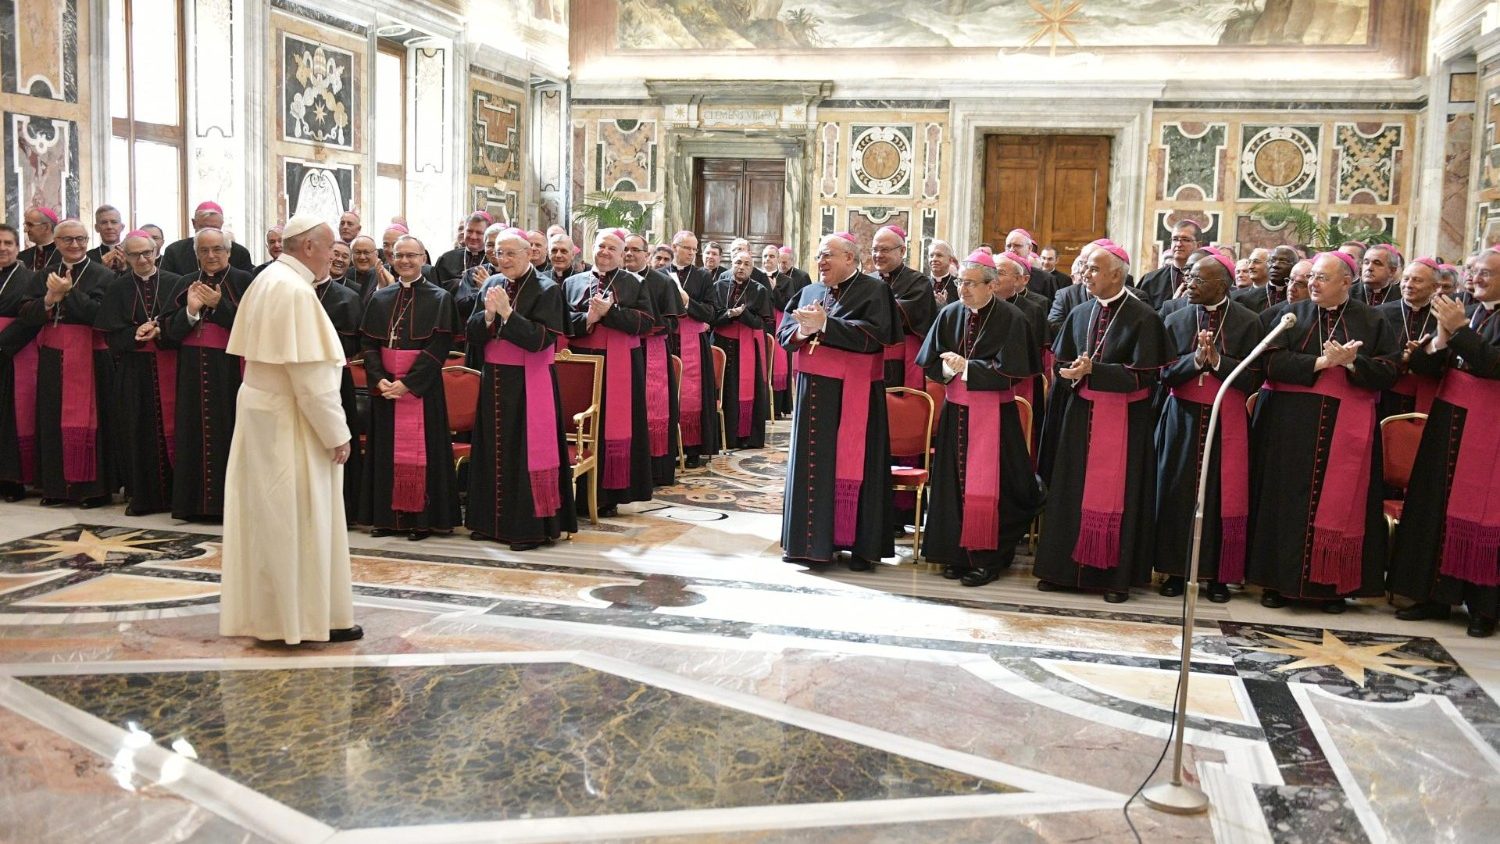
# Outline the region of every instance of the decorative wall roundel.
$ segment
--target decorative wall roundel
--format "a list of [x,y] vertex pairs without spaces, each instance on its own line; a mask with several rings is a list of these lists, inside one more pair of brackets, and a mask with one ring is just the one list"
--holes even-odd
[[865,193],[883,195],[904,192],[910,179],[912,164],[912,149],[910,139],[894,127],[871,127],[858,134],[852,143],[850,175],[857,187]]
[[1252,137],[1245,145],[1243,156],[1243,177],[1245,182],[1256,194],[1268,197],[1274,192],[1296,197],[1317,175],[1317,145],[1306,135],[1292,127],[1268,127]]

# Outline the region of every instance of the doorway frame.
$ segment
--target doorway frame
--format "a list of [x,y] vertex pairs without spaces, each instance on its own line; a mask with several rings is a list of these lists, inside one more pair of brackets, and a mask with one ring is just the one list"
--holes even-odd
[[1145,166],[1154,99],[1148,95],[1104,99],[1059,97],[1016,100],[952,101],[954,173],[949,209],[954,246],[961,250],[973,247],[982,229],[982,198],[986,136],[995,134],[1102,135],[1112,137],[1105,235],[1128,246],[1132,255],[1142,246],[1144,231],[1142,216],[1146,197]]
[[810,196],[806,188],[809,137],[778,132],[748,132],[674,129],[666,133],[665,154],[672,163],[670,181],[664,194],[665,239],[680,230],[695,230],[694,176],[698,159],[721,158],[780,160],[785,162],[785,190],[783,202],[783,237],[794,250],[800,249],[801,227],[811,214]]

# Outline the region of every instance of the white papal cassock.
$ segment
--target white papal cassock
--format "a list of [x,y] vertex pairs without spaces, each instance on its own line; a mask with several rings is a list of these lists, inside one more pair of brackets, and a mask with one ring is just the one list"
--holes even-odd
[[352,592],[341,466],[333,462],[329,451],[351,440],[340,398],[340,381],[345,359],[338,335],[316,296],[311,271],[285,253],[259,275],[242,300],[227,350],[246,361],[226,477],[220,633],[227,636],[252,636],[263,640],[328,641],[330,630],[352,627]]

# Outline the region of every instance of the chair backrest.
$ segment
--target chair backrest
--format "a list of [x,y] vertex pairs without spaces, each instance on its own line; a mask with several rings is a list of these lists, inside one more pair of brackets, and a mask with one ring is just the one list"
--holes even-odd
[[362,359],[357,358],[348,362],[348,366],[354,387],[358,391],[364,391],[368,389],[367,378],[367,372]]
[[925,379],[925,390],[932,399],[934,404],[934,416],[939,418],[945,402],[946,390],[946,386],[941,382],[930,379]]
[[886,399],[891,458],[909,458],[922,457],[924,469],[930,456],[934,402],[928,392],[905,387],[891,387],[886,389]]
[[599,408],[605,359],[601,356],[580,354],[567,349],[557,355],[554,368],[557,377],[565,430],[571,435],[577,431],[576,415]]
[[452,432],[467,432],[473,429],[476,417],[482,376],[480,372],[461,366],[448,366],[443,368],[442,374],[449,427]]
[[1023,397],[1016,397],[1015,403],[1028,452],[1031,452],[1033,443],[1031,434],[1033,425],[1034,411],[1031,402]]
[[1379,422],[1382,440],[1383,476],[1386,485],[1404,491],[1408,486],[1427,418],[1425,413],[1408,413],[1387,417]]
[[726,365],[727,365],[727,353],[720,346],[711,346],[711,350],[713,361],[713,366],[716,386],[719,395],[723,396],[723,390]]

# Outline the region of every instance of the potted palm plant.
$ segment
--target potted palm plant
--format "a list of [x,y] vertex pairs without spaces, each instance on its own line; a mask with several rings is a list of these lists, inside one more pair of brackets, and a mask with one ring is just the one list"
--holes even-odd
[[615,192],[606,190],[588,194],[583,203],[573,214],[574,222],[583,225],[586,229],[597,231],[604,229],[622,228],[629,232],[646,234],[646,228],[649,223],[654,203],[643,203],[625,199]]
[[1345,242],[1358,241],[1371,245],[1396,243],[1382,228],[1357,223],[1349,218],[1320,220],[1307,208],[1293,204],[1284,192],[1272,194],[1271,198],[1250,208],[1250,216],[1273,228],[1278,228],[1290,222],[1300,243],[1310,250],[1336,249]]

